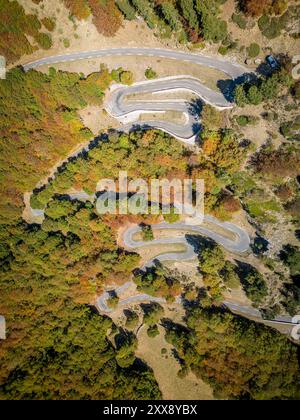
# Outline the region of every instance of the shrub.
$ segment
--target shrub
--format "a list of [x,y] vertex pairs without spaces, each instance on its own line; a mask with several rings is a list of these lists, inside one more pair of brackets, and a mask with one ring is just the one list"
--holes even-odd
[[36,40],[38,43],[42,48],[47,50],[51,48],[52,44],[52,41],[51,36],[45,33],[40,33],[36,36]]
[[180,219],[180,215],[175,213],[175,208],[173,207],[171,207],[171,210],[169,214],[165,214],[163,215],[165,222],[172,224],[178,222]]
[[151,226],[149,225],[143,225],[142,228],[142,232],[143,240],[146,241],[153,241],[154,239],[153,231]]
[[65,38],[64,40],[63,38],[63,43],[65,48],[69,48],[70,46],[70,41],[69,40]]
[[150,326],[147,330],[147,334],[150,338],[154,338],[160,334],[159,330],[157,325],[152,325],[154,326]]
[[285,10],[287,9],[288,5],[288,0],[273,0],[273,4],[271,10],[273,14],[278,15],[282,15]]
[[247,22],[245,18],[240,14],[233,14],[232,16],[232,20],[235,24],[239,26],[239,28],[245,30],[247,26]]
[[125,327],[130,330],[134,330],[138,325],[139,321],[139,317],[137,313],[132,311],[127,311],[126,316],[126,320]]
[[55,20],[47,17],[46,17],[41,21],[42,23],[48,31],[52,32],[55,28],[56,25]]
[[249,120],[248,116],[242,115],[241,116],[237,116],[236,119],[236,120],[239,125],[244,127],[244,126],[248,125],[249,121]]
[[220,46],[218,50],[219,54],[223,55],[224,57],[228,52],[228,47],[222,46]]
[[110,299],[107,299],[107,305],[110,309],[115,310],[117,307],[119,303],[119,297],[117,295],[113,294],[113,295],[108,298]]
[[178,371],[178,373],[177,374],[180,379],[182,379],[186,378],[189,372],[189,371],[188,367],[184,366]]
[[253,43],[247,48],[247,52],[250,57],[253,58],[257,57],[260,53],[260,47],[257,43]]
[[157,77],[157,73],[151,68],[147,68],[146,72],[145,70],[145,75],[147,79],[155,79]]
[[268,16],[264,15],[260,17],[258,21],[258,25],[260,30],[261,30],[261,32],[265,31],[268,27],[270,23],[270,18]]
[[123,71],[120,76],[120,81],[122,84],[131,85],[133,82],[133,73],[130,71]]
[[257,122],[257,118],[256,118],[252,116],[245,115],[241,115],[236,117],[236,120],[239,125],[243,127],[248,125],[251,124],[255,124]]
[[211,105],[206,104],[203,108],[201,115],[202,122],[205,128],[211,130],[218,130],[221,128],[223,119],[222,113],[214,107],[210,106]]
[[63,0],[67,8],[70,10],[71,16],[75,16],[78,20],[83,20],[87,19],[90,15],[91,11],[88,5],[87,0],[81,0],[80,2],[77,0]]
[[274,39],[280,36],[283,28],[278,18],[275,18],[271,19],[269,24],[263,32],[262,32],[265,37],[271,40],[272,39]]
[[248,99],[251,105],[259,105],[263,100],[263,96],[258,87],[256,86],[251,86],[248,92]]

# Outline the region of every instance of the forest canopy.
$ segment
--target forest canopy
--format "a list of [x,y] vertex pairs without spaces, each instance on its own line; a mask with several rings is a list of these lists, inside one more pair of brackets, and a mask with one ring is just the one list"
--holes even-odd
[[16,0],[12,1],[8,0],[0,0],[0,52],[6,59],[9,64],[16,61],[26,54],[31,54],[38,48],[31,43],[28,39],[28,37],[32,37],[39,47],[44,49],[48,49],[52,46],[51,33],[43,31],[47,27],[43,27],[36,14],[26,14],[24,8]]
[[167,327],[167,339],[176,349],[186,368],[190,368],[197,376],[203,379],[212,386],[216,397],[222,399],[266,400],[273,399],[300,399],[300,383],[298,357],[298,348],[281,334],[272,329],[216,308],[207,309],[195,308],[187,312],[187,324],[189,328],[187,331],[174,325]]

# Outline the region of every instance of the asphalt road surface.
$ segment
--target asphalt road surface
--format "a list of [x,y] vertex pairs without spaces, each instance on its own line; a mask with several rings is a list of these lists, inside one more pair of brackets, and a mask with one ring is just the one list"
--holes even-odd
[[158,48],[115,48],[113,49],[106,49],[82,52],[78,52],[62,55],[47,57],[23,65],[24,70],[27,71],[41,66],[54,64],[64,62],[70,62],[79,60],[100,58],[110,56],[147,56],[165,58],[195,63],[204,66],[220,70],[233,79],[237,79],[247,72],[246,68],[236,63],[224,59],[206,56],[201,54],[195,54],[173,50],[162,49]]

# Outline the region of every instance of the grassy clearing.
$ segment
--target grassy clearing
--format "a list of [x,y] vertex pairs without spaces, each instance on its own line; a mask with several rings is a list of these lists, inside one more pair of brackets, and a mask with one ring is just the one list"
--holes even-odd
[[163,399],[180,400],[212,400],[213,398],[212,392],[209,386],[202,381],[196,378],[193,374],[189,374],[187,377],[182,379],[177,376],[180,366],[178,362],[174,357],[172,353],[172,346],[165,341],[163,328],[159,327],[160,334],[154,338],[150,338],[147,334],[147,328],[142,328],[138,336],[139,346],[136,355],[144,360],[153,370],[155,376],[163,395]]

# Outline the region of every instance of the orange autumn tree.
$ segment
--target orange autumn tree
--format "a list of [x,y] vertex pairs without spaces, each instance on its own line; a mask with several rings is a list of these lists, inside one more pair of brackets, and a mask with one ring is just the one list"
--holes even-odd
[[123,20],[122,15],[120,11],[113,0],[108,0],[104,1],[98,0],[88,0],[89,5],[93,15],[93,22],[97,28],[98,32],[108,37],[114,36],[116,32],[120,29]]
[[253,16],[254,17],[258,17],[262,15],[267,11],[269,10],[272,5],[272,0],[259,0],[261,1],[253,0],[244,0],[243,5],[244,3],[245,12],[249,15]]
[[86,0],[80,0],[82,1],[74,0],[64,0],[66,7],[70,10],[71,16],[75,16],[78,20],[83,20],[87,19],[90,15],[91,11]]

